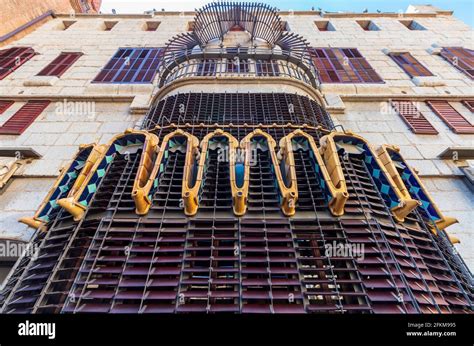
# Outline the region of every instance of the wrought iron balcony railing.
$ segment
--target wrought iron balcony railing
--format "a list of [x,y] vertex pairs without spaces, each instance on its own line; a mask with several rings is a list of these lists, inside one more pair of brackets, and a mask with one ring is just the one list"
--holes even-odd
[[317,76],[317,72],[310,60],[292,54],[291,51],[284,51],[280,49],[266,49],[250,47],[238,47],[216,48],[202,50],[201,48],[197,47],[190,50],[184,50],[180,52],[175,52],[171,60],[164,64],[160,72],[160,77],[159,86],[161,87],[180,79],[199,77],[238,77],[242,78],[249,77],[268,77],[291,78],[297,80],[314,87],[317,87],[319,83]]

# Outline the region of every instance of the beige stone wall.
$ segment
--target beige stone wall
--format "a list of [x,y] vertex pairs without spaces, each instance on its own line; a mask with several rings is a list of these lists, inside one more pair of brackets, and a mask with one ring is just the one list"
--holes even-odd
[[458,219],[459,223],[451,226],[447,229],[449,233],[454,235],[461,239],[461,243],[455,246],[471,270],[474,270],[474,239],[472,227],[474,212],[474,195],[467,187],[462,178],[434,177],[429,178],[423,178],[423,183],[429,191],[432,197],[436,202],[440,208],[446,215],[454,217]]

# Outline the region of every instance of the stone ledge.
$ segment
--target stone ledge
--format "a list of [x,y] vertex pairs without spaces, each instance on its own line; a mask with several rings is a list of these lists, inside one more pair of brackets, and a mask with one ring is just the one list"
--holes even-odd
[[429,87],[444,86],[447,84],[440,77],[434,76],[416,76],[418,77],[414,77],[410,80],[417,86],[424,87]]
[[59,78],[55,76],[35,76],[28,79],[23,82],[23,86],[30,87],[35,87],[54,86],[59,80]]

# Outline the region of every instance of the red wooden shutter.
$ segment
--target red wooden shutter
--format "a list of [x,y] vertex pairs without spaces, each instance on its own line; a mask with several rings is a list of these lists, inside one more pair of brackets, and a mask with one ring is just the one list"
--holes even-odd
[[456,133],[461,134],[474,134],[474,126],[470,123],[460,114],[446,101],[431,100],[433,101],[427,101],[427,103],[436,114]]
[[43,111],[50,103],[50,101],[39,100],[35,101],[29,101],[22,107],[9,119],[0,127],[0,134],[5,134],[18,135],[24,132],[34,121]]
[[34,56],[36,55],[35,51],[31,48],[27,47],[17,47],[4,50],[0,50],[0,80],[4,79],[7,76],[17,69]]
[[55,76],[59,77],[79,59],[83,54],[81,53],[62,53],[41,71],[37,74],[40,76]]
[[411,131],[417,134],[438,134],[438,132],[416,107],[411,101],[398,101],[394,100],[391,103],[394,108],[409,127]]
[[14,102],[12,101],[0,101],[0,115],[4,113]]
[[463,105],[467,108],[472,112],[474,112],[474,100],[464,100],[466,101],[462,101]]

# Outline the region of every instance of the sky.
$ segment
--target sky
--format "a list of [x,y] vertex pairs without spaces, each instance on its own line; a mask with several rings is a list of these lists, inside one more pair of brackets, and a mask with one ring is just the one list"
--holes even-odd
[[[312,6],[316,9],[320,8],[326,11],[344,11],[361,12],[366,9],[370,12],[375,12],[379,10],[383,12],[404,12],[409,4],[430,4],[445,10],[453,10],[455,16],[474,28],[474,0],[366,0],[321,0],[317,1],[313,0],[247,0],[250,2],[263,2],[279,8],[281,10],[310,10]],[[142,13],[147,10],[155,9],[159,11],[164,8],[166,10],[193,10],[202,6],[207,3],[213,0],[111,0],[103,0],[102,5],[102,13],[110,13],[114,8],[119,14],[128,13]]]

